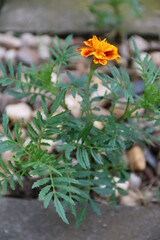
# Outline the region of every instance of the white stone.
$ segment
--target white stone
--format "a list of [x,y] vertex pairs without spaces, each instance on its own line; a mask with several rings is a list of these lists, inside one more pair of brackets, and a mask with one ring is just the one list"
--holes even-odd
[[48,59],[50,56],[50,52],[48,46],[43,44],[40,44],[38,50],[38,54],[40,59],[44,61]]
[[[94,77],[93,80],[92,85],[95,84],[97,84],[97,90],[92,93],[90,97],[92,99],[96,97],[104,97],[104,96],[109,94],[111,93],[109,89],[107,87],[103,86],[101,80],[96,77]],[[109,100],[107,99],[103,99],[100,101],[96,101],[92,103],[93,108],[94,106],[98,106],[102,107],[108,104],[109,102]]]
[[21,35],[22,43],[23,46],[32,47],[37,47],[38,43],[38,38],[32,34],[30,33],[25,33]]
[[70,94],[67,94],[65,97],[65,102],[67,106],[68,109],[71,110],[71,113],[74,117],[79,118],[81,115],[81,108],[80,103],[82,100],[81,95],[80,97],[77,93],[75,98],[72,98],[74,97]]
[[131,173],[129,183],[129,187],[131,190],[135,190],[140,188],[142,181],[142,180],[139,176],[134,173]]
[[129,195],[125,195],[127,196],[121,196],[121,198],[120,202],[122,205],[129,206],[134,207],[132,206],[137,206],[138,204],[136,200],[131,196]]
[[32,110],[30,106],[25,103],[18,103],[16,104],[11,104],[6,107],[6,109],[5,109],[8,116],[11,121],[14,122],[17,120],[18,120],[20,124],[23,117],[24,121],[25,126],[30,120],[32,116]]
[[47,35],[43,35],[41,36],[40,36],[38,40],[40,44],[41,44],[49,46],[51,43],[51,37]]
[[97,107],[99,108],[99,111],[95,110],[92,110],[92,113],[95,115],[102,116],[100,115],[105,116],[109,116],[110,114],[109,110],[105,108],[101,107]]
[[55,84],[57,79],[57,74],[54,72],[52,72],[51,77],[51,82]]
[[7,51],[6,52],[5,57],[5,61],[7,64],[9,60],[12,64],[13,65],[17,64],[16,63],[17,51],[15,49],[11,49]]
[[93,126],[97,128],[98,129],[102,130],[104,128],[104,124],[102,122],[98,121],[94,121]]
[[48,146],[42,145],[41,144],[41,148],[44,150],[47,150],[48,153],[51,153],[53,151],[55,144],[53,140],[48,140],[44,139],[44,141],[42,138],[42,143],[44,143],[48,144]]
[[155,51],[157,52],[153,52],[152,51],[151,56],[153,59],[153,61],[158,68],[160,65],[160,51]]
[[7,34],[0,34],[0,45],[5,47],[8,48],[17,48],[21,47],[22,44],[20,39],[11,35]]

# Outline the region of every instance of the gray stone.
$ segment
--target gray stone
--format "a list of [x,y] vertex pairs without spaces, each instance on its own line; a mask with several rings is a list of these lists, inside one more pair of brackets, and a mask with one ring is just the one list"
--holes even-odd
[[40,44],[38,49],[38,53],[40,60],[44,61],[48,59],[49,59],[50,55],[50,52],[48,46],[43,44]]
[[6,49],[2,47],[0,47],[0,60],[3,60],[5,56],[6,52]]
[[[91,24],[89,24],[94,18],[90,13],[87,8],[88,2],[90,1],[86,0],[81,1],[79,0],[44,0],[5,0],[3,6],[1,10],[0,19],[0,31],[9,31],[9,30],[21,32],[29,31],[33,32],[40,33],[40,34],[49,32],[58,34],[63,33],[75,32],[76,33],[84,33],[93,32],[95,30]],[[159,9],[159,0],[147,0],[142,3],[145,10],[142,18],[135,18],[132,14],[126,14],[127,10],[125,5],[123,12],[125,16],[127,15],[127,18],[125,18],[124,28],[127,32],[146,33],[153,33],[158,35],[160,28],[159,20],[158,11],[154,11]],[[104,29],[105,34],[109,30],[106,25]]]
[[10,50],[6,51],[5,57],[5,61],[7,64],[9,60],[10,61],[14,67],[16,65],[17,51],[14,49],[8,49]]
[[38,38],[32,34],[30,33],[25,33],[21,35],[22,44],[23,46],[36,48],[38,44]]
[[67,214],[70,224],[68,225],[64,224],[57,215],[52,203],[47,210],[44,210],[42,203],[41,203],[36,200],[25,200],[19,199],[3,198],[0,202],[0,240],[66,240],[70,239],[75,240],[119,240],[159,240],[160,232],[160,209],[157,205],[142,207],[118,207],[117,211],[110,207],[105,205],[101,205],[102,216],[98,217],[89,209],[87,217],[84,223],[80,229],[75,230],[74,225],[74,219],[68,211]]
[[22,48],[18,50],[20,51],[17,52],[17,56],[18,60],[23,62],[24,64],[29,65],[33,64],[37,65],[38,63],[38,54],[36,50],[25,47]]
[[2,46],[8,48],[19,48],[21,45],[21,41],[20,39],[9,34],[0,34],[0,46]]

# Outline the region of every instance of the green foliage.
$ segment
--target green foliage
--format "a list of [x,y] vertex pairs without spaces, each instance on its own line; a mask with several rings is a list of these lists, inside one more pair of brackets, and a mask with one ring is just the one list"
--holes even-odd
[[[4,75],[0,77],[0,82],[3,87],[8,86],[10,90],[8,92],[16,98],[20,98],[29,97],[32,104],[35,101],[37,96],[41,97],[41,105],[44,113],[38,111],[32,122],[27,122],[27,134],[30,138],[30,142],[26,144],[25,140],[21,141],[23,123],[16,121],[14,124],[13,131],[11,131],[8,116],[4,112],[2,120],[3,130],[0,134],[0,153],[11,150],[14,156],[6,163],[0,157],[0,189],[4,195],[6,193],[8,184],[14,191],[15,187],[14,180],[16,178],[20,186],[23,186],[22,176],[34,179],[33,189],[37,188],[39,192],[38,200],[43,201],[44,208],[48,207],[50,203],[55,207],[58,214],[64,222],[68,224],[67,216],[65,212],[67,205],[76,219],[77,228],[83,222],[86,216],[89,204],[95,213],[100,215],[100,210],[98,205],[94,200],[93,195],[101,195],[114,205],[116,204],[115,190],[123,195],[127,193],[118,187],[114,177],[118,177],[120,183],[124,182],[129,178],[122,158],[124,149],[128,149],[135,141],[138,142],[151,144],[155,140],[150,129],[142,130],[139,127],[139,116],[137,111],[143,107],[146,109],[145,114],[141,117],[148,121],[154,121],[155,126],[160,124],[160,106],[159,83],[160,73],[148,56],[142,61],[138,50],[134,42],[136,54],[135,60],[141,73],[141,77],[145,84],[144,94],[141,96],[134,94],[132,85],[128,74],[121,68],[109,68],[110,75],[99,73],[96,75],[102,80],[102,84],[109,89],[109,93],[101,97],[90,98],[90,95],[98,89],[96,85],[91,86],[89,90],[89,97],[86,93],[87,85],[87,76],[83,75],[80,79],[75,77],[70,73],[67,73],[70,80],[70,84],[59,83],[59,77],[60,69],[65,66],[74,56],[75,47],[70,47],[71,36],[68,36],[63,45],[58,37],[56,37],[57,43],[53,42],[51,52],[55,59],[50,59],[48,65],[43,66],[37,70],[33,65],[26,72],[22,72],[22,65],[19,63],[16,74],[10,62],[8,65],[9,77],[1,64],[1,69]],[[80,118],[75,118],[68,109],[65,103],[65,95],[69,90],[74,98],[78,93],[82,98],[81,106],[82,114]],[[109,116],[95,115],[92,110],[100,110],[92,105],[93,102],[97,103],[104,98],[110,100],[112,105]],[[114,110],[117,103],[125,104],[125,113],[117,119],[114,115]],[[103,129],[97,129],[94,125],[94,121],[99,121],[104,125]],[[55,150],[50,153],[47,148],[50,146],[51,142],[57,145]],[[51,75],[54,68],[57,80],[54,84],[51,80]],[[81,206],[77,213],[77,204]],[[51,103],[48,105],[48,99]]]
[[90,0],[89,3],[88,8],[92,15],[93,14],[95,18],[93,22],[96,28],[100,29],[104,29],[106,26],[110,28],[110,30],[115,30],[119,32],[120,33],[122,33],[122,28],[124,29],[125,16],[124,15],[124,7],[127,7],[128,16],[133,14],[140,18],[142,10],[139,3],[137,0]]

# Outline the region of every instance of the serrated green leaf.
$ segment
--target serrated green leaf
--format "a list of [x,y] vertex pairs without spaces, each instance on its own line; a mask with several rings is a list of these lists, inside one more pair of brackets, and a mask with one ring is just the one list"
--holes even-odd
[[81,138],[85,141],[89,134],[93,126],[93,123],[89,123],[89,125],[87,122],[87,124],[82,130],[80,133],[79,140]]
[[21,61],[18,65],[17,70],[17,79],[15,88],[17,91],[20,87],[22,82],[21,81],[22,68],[22,64]]
[[41,104],[44,111],[45,116],[48,118],[49,116],[48,109],[45,102],[43,98],[41,100]]
[[82,156],[84,161],[87,168],[90,168],[90,162],[87,150],[86,150],[84,146],[82,149]]
[[70,44],[72,39],[72,35],[68,35],[65,40],[65,49],[67,49],[68,48]]
[[6,113],[4,113],[2,117],[2,124],[4,131],[4,132],[7,136],[7,128],[9,121],[9,119]]
[[[63,47],[61,40],[57,35],[55,37],[57,41],[58,45],[57,46],[58,48],[60,47],[61,49],[65,48]],[[59,49],[59,53],[61,53],[60,49]],[[59,46],[58,45],[59,45]]]
[[15,172],[16,168],[15,167],[10,160],[9,162],[8,160],[8,165],[10,169],[14,172]]
[[2,178],[6,178],[6,177],[1,171],[0,173],[0,177]]
[[49,205],[50,201],[51,201],[53,196],[53,192],[50,192],[45,196],[44,201],[44,208],[46,209]]
[[2,191],[3,195],[5,195],[7,191],[7,177],[2,184]]
[[70,204],[71,213],[76,217],[77,213],[76,215],[76,210],[75,205]]
[[1,157],[0,158],[0,166],[4,171],[6,174],[10,174],[10,171],[9,171]]
[[75,147],[74,144],[70,144],[68,143],[65,147],[65,156],[69,161],[70,159],[70,155]]
[[101,212],[99,207],[97,203],[92,199],[90,199],[90,203],[93,210],[98,216],[101,216]]
[[27,127],[29,131],[29,132],[32,136],[34,138],[38,138],[39,136],[35,129],[32,127],[30,123],[27,123]]
[[38,196],[39,200],[42,200],[45,195],[50,191],[51,187],[51,185],[48,185],[46,186],[42,189],[41,190]]
[[63,183],[61,182],[66,183],[71,183],[79,185],[81,185],[79,181],[79,180],[73,178],[67,177],[56,177],[55,179],[54,177],[55,184],[57,182],[59,182]]
[[36,101],[37,95],[35,94],[33,94],[29,101],[30,101],[31,105],[32,104]]
[[14,71],[11,61],[9,59],[8,63],[8,67],[11,77],[14,78]]
[[71,93],[74,99],[76,96],[76,89],[74,87],[71,91]]
[[56,194],[63,199],[72,205],[76,205],[75,204],[71,197],[62,193],[63,192],[57,192]]
[[53,115],[53,114],[57,109],[60,105],[64,97],[66,90],[67,89],[63,89],[60,93],[56,98],[53,105],[52,104],[51,115]]
[[14,177],[15,176],[11,175],[9,183],[10,183],[10,186],[12,190],[15,190]]
[[64,209],[58,198],[55,196],[54,199],[54,205],[58,214],[61,218],[66,224],[70,224],[69,223],[66,217]]
[[19,130],[19,124],[17,119],[14,125],[14,131],[16,139],[19,141],[19,132],[18,134]]
[[93,186],[94,185],[91,181],[82,179],[79,180],[79,181],[82,186]]
[[75,224],[76,228],[79,228],[82,223],[85,219],[88,207],[88,204],[85,204],[85,205],[79,212],[76,217],[76,226]]
[[17,174],[17,179],[20,186],[23,187],[23,183],[21,177],[21,176],[18,172]]
[[103,188],[96,187],[92,188],[92,190],[99,194],[104,195],[109,195],[113,193],[115,191],[111,188]]
[[117,189],[120,194],[120,195],[124,196],[128,195],[127,191],[125,191],[125,190],[121,188],[117,188]]
[[101,165],[103,164],[100,158],[96,152],[92,149],[90,151],[92,156],[97,163]]
[[28,92],[21,92],[13,90],[7,90],[7,93],[12,96],[15,98],[13,99],[20,99],[30,96],[30,93]]
[[5,69],[3,65],[1,63],[0,65],[0,69],[5,77],[6,76],[7,76],[6,70]]
[[36,188],[45,184],[49,182],[50,180],[50,178],[42,178],[44,179],[40,179],[35,182],[32,186],[32,189]]
[[35,126],[37,129],[37,130],[41,131],[41,127],[38,120],[34,117],[33,118],[33,122]]
[[64,190],[68,192],[75,193],[79,195],[81,194],[79,189],[71,186],[67,186],[58,184],[56,184],[56,187],[60,189]]
[[44,126],[45,122],[43,119],[42,114],[41,115],[40,111],[38,111],[37,114],[38,119],[40,124],[43,126]]
[[78,162],[82,167],[82,168],[86,169],[86,166],[83,160],[82,155],[82,151],[80,146],[77,147],[76,157]]

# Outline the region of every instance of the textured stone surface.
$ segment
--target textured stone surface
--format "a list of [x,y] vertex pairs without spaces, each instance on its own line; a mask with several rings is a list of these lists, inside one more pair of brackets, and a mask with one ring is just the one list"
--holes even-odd
[[86,7],[87,3],[86,1],[72,0],[60,0],[62,1],[54,0],[6,0],[2,8],[0,16],[0,30],[8,31],[6,30],[20,31],[24,32],[25,31],[32,31],[40,33],[45,32],[52,32],[56,33],[69,32],[75,32],[80,31],[85,32],[89,30],[88,21],[92,18],[88,16],[88,12]]
[[116,240],[160,240],[160,208],[157,206],[135,207],[118,207],[118,211],[114,211],[111,207],[104,205],[101,206],[102,216],[101,218],[96,216],[90,209],[84,225],[79,230],[75,230],[74,225],[74,220],[68,212],[67,215],[71,225],[66,225],[60,220],[51,204],[47,210],[44,210],[42,204],[36,200],[7,199],[3,198],[0,202],[0,240],[66,240],[70,239],[75,240]]
[[[80,1],[80,0],[42,0],[3,0],[3,5],[0,14],[0,31],[16,31],[20,32],[31,31],[39,33],[47,32],[56,33],[58,34],[63,33],[73,32],[80,34],[80,33],[93,32],[93,27],[89,23],[93,18],[89,12],[87,6],[89,1],[87,0]],[[144,9],[144,17],[140,19],[133,20],[132,14],[129,13],[129,19],[126,20],[125,27],[129,32],[146,33],[153,33],[157,35],[160,29],[159,18],[158,14],[159,4],[159,0],[146,0],[141,2]],[[123,12],[125,16],[127,10],[125,5]],[[105,33],[107,30],[105,27]]]

